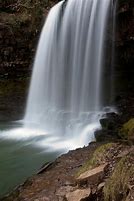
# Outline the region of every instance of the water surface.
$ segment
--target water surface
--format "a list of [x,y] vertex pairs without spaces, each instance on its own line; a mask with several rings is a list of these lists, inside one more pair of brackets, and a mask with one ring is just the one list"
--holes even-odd
[[[18,127],[19,129],[20,125],[20,124],[13,122],[1,122],[0,125],[0,197],[9,192],[15,187],[25,181],[25,179],[36,173],[39,168],[45,163],[54,160],[59,154],[58,150],[57,152],[46,151],[45,148],[37,147],[32,144],[33,140],[29,138],[21,140],[19,140],[19,138],[15,140],[8,137],[7,139],[6,135],[9,131],[13,135],[14,128]],[[35,138],[34,137],[34,141],[37,141],[39,139]],[[5,133],[5,139],[3,136]]]

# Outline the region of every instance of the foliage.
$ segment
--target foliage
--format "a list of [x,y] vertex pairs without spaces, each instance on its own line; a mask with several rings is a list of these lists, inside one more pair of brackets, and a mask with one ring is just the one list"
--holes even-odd
[[122,158],[117,164],[111,177],[107,180],[105,185],[104,188],[104,201],[117,201],[125,199],[127,196],[129,185],[129,184],[131,180],[131,175],[134,175],[134,164],[131,164],[131,163],[133,156],[131,156],[130,155]]
[[111,157],[109,156],[110,154],[109,150],[116,145],[114,144],[116,143],[108,143],[103,145],[102,145],[96,149],[94,153],[93,154],[92,158],[85,163],[79,170],[77,173],[77,177],[78,176],[84,172],[93,168],[94,168],[103,163],[105,162],[107,161],[105,161],[107,157]]
[[129,140],[134,139],[134,118],[131,119],[123,125],[119,132],[120,137],[123,139]]

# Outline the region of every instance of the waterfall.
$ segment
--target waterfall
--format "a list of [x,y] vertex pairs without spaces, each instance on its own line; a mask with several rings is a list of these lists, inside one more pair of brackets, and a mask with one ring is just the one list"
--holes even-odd
[[[99,119],[104,112],[103,109],[105,105],[102,96],[104,90],[103,81],[105,78],[103,74],[105,59],[105,52],[107,27],[110,8],[111,0],[69,0],[67,1],[62,1],[52,8],[47,18],[42,31],[39,42],[35,59],[29,93],[24,121],[26,126],[29,123],[34,123],[39,124],[42,129],[54,139],[57,141],[62,138],[66,141],[68,139],[73,139],[78,142],[78,146],[86,144],[91,140],[93,140],[93,132],[99,125]],[[49,141],[53,143],[54,140]]]

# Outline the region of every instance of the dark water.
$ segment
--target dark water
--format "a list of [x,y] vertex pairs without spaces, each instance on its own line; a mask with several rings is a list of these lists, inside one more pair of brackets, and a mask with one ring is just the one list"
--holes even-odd
[[[39,168],[44,164],[47,162],[54,160],[59,154],[60,153],[51,152],[47,152],[42,148],[36,147],[31,144],[30,141],[23,140],[5,139],[0,137],[0,197],[13,190],[13,188],[25,181],[25,179],[36,173]],[[0,136],[1,134],[2,136],[6,129],[10,131],[10,129],[12,129],[16,126],[15,124],[10,122],[4,123],[0,122]]]

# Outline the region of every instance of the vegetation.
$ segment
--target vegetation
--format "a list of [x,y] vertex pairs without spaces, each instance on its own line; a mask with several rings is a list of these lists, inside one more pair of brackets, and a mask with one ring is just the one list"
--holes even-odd
[[120,137],[123,139],[125,139],[129,141],[134,141],[134,118],[131,119],[123,125],[119,132]]
[[102,145],[97,148],[93,154],[92,158],[85,163],[79,170],[77,173],[77,177],[78,176],[82,173],[93,168],[94,168],[103,163],[105,163],[107,158],[111,157],[110,154],[110,149],[116,146],[116,144],[114,143],[109,143]]
[[131,183],[131,176],[134,175],[134,162],[132,165],[133,157],[134,157],[131,153],[129,156],[126,156],[121,159],[117,164],[112,175],[107,181],[104,187],[104,201],[115,201],[124,200],[126,198],[129,191],[129,186]]

